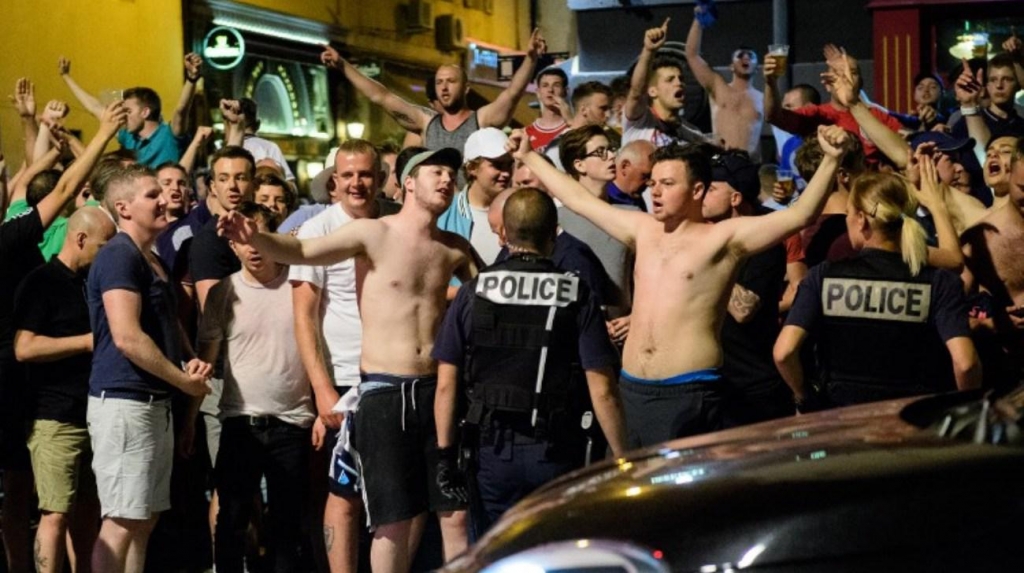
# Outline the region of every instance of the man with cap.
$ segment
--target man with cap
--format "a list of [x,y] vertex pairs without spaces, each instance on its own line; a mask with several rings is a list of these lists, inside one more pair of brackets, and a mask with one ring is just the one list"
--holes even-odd
[[[462,161],[458,150],[447,148],[419,153],[405,164],[401,178],[406,195],[400,212],[391,217],[355,220],[322,237],[300,240],[288,235],[261,233],[252,221],[233,212],[220,220],[220,231],[236,243],[251,244],[275,260],[294,265],[308,264],[327,265],[354,258],[358,275],[362,278],[358,307],[362,324],[362,343],[358,367],[359,401],[353,436],[363,488],[363,497],[374,539],[371,549],[371,564],[374,571],[407,571],[411,563],[410,545],[415,545],[414,519],[428,510],[439,512],[446,556],[450,558],[466,548],[465,503],[444,497],[437,488],[434,461],[437,452],[433,405],[436,383],[436,364],[430,354],[445,308],[445,292],[453,275],[469,281],[477,272],[468,240],[437,228],[437,218],[450,206],[454,191],[455,174]],[[316,402],[322,418],[335,405],[325,398],[338,396],[336,391],[318,393]]]
[[463,166],[468,186],[457,194],[448,210],[437,220],[440,229],[450,231],[468,239],[486,265],[494,262],[501,247],[496,236],[491,232],[487,220],[488,208],[495,197],[511,185],[514,161],[505,148],[508,138],[500,129],[489,127],[475,131],[466,141]]
[[[355,261],[348,260],[326,265],[292,265],[289,270],[298,349],[314,393],[318,418],[315,428],[316,448],[325,456],[333,451],[339,430],[344,420],[334,410],[341,396],[358,385],[361,344],[361,322],[357,299],[357,282]],[[315,194],[324,193],[328,196],[322,211],[301,225],[296,236],[301,239],[323,237],[358,220],[377,218],[384,215],[377,200],[382,179],[379,155],[372,143],[359,139],[349,139],[333,152],[327,169],[318,174],[312,185]],[[355,485],[355,476],[334,473],[336,478],[327,482],[328,493],[323,516],[324,547],[333,571],[355,570],[358,547],[358,526],[362,503]],[[313,490],[323,492],[319,486]]]
[[[777,371],[772,354],[774,342],[778,335],[778,306],[786,269],[786,251],[782,244],[778,244],[748,258],[740,267],[729,298],[721,331],[723,380],[730,393],[731,411],[726,412],[726,424],[747,424],[790,415],[794,412],[792,393]],[[706,221],[715,223],[738,217],[762,215],[771,211],[759,205],[760,184],[757,164],[752,163],[744,151],[727,151],[712,156],[711,182],[702,204],[702,213]]]
[[[439,362],[435,406],[439,455],[437,475],[442,492],[455,496],[466,496],[457,464],[459,447],[470,451],[475,461],[475,501],[470,507],[475,534],[480,535],[509,507],[541,485],[588,462],[588,448],[596,459],[603,457],[603,446],[594,449],[592,438],[600,438],[599,426],[616,456],[625,450],[625,427],[617,386],[618,352],[610,342],[599,306],[588,285],[577,276],[556,266],[551,259],[556,240],[557,212],[553,200],[540,189],[525,188],[514,191],[504,204],[502,229],[511,257],[487,268],[461,290],[447,313],[432,353]],[[457,404],[461,395],[469,403],[462,425],[478,436],[465,436],[461,445],[456,437]]]

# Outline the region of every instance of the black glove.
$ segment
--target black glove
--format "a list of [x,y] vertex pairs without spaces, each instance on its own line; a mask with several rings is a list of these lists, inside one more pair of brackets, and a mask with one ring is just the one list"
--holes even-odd
[[464,473],[458,469],[458,449],[453,447],[437,448],[438,455],[436,483],[440,491],[446,498],[457,501],[462,504],[468,504],[468,493]]

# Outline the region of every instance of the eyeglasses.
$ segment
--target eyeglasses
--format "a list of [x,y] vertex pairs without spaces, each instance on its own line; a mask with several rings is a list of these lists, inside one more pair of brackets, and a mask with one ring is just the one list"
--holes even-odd
[[602,159],[613,156],[617,153],[618,149],[614,147],[600,147],[584,155],[585,158],[591,157],[595,158]]

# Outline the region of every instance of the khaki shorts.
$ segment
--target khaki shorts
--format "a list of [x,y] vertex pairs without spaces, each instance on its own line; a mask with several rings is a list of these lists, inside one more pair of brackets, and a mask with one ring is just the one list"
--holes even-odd
[[34,420],[28,439],[28,447],[38,495],[40,510],[58,513],[68,513],[79,495],[86,497],[95,497],[96,484],[90,466],[92,458],[89,435],[86,428],[52,420]]
[[149,519],[170,508],[170,483],[173,460],[173,426],[171,416],[171,403],[169,399],[147,402],[89,396],[87,419],[93,451],[93,464],[102,516],[141,520]]

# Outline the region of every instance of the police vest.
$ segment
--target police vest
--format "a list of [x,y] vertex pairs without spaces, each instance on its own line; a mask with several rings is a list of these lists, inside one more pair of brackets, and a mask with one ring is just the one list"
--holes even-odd
[[503,412],[528,414],[533,428],[542,428],[567,408],[573,388],[574,371],[578,371],[578,333],[577,318],[583,284],[576,275],[559,270],[550,260],[530,255],[515,255],[508,260],[495,264],[479,274],[476,281],[472,310],[472,330],[466,370],[467,389],[470,405],[469,423],[480,423],[481,413]]
[[853,259],[824,264],[821,291],[822,325],[816,334],[823,381],[830,397],[837,405],[841,405],[901,397],[954,389],[950,357],[930,318],[933,311],[933,278],[936,269],[925,268],[914,278],[899,254],[869,249]]

